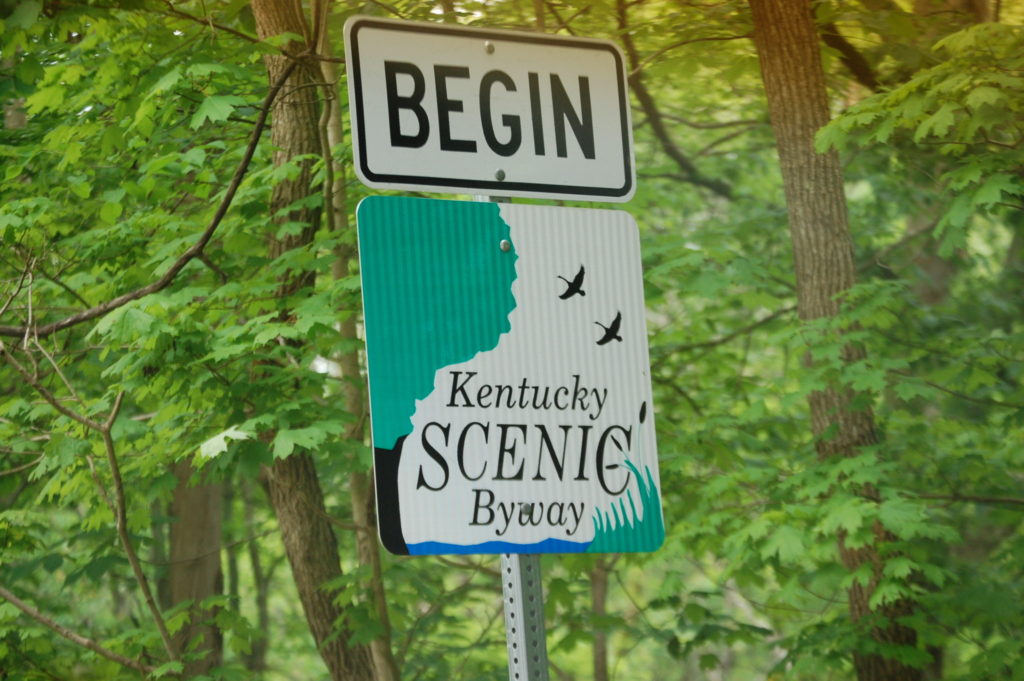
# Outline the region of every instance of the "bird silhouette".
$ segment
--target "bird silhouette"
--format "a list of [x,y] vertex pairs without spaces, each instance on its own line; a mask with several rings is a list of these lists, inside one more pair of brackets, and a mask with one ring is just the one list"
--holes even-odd
[[581,265],[579,271],[571,281],[558,274],[558,278],[564,281],[568,285],[566,289],[559,297],[561,299],[567,299],[577,294],[584,296],[586,295],[582,288],[585,271],[584,266]]
[[621,312],[618,312],[616,316],[610,324],[607,327],[599,322],[594,322],[604,330],[604,334],[602,338],[597,341],[597,345],[603,345],[609,343],[612,339],[622,342],[622,338],[618,334],[621,325],[622,317]]

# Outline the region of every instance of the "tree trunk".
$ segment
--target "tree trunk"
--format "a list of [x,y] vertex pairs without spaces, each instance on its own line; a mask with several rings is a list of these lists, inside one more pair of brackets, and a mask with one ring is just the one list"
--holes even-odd
[[[323,589],[324,584],[342,577],[336,538],[327,517],[323,495],[312,457],[306,452],[297,452],[263,469],[262,477],[279,524],[285,549],[311,633],[334,681],[368,681],[374,677],[369,649],[362,646],[349,646],[349,630],[335,631],[335,623],[342,619],[343,611],[333,600],[332,594]],[[319,155],[322,151],[319,122],[319,65],[314,59],[293,70],[273,109],[272,143],[275,148],[275,167],[298,155]],[[253,0],[252,8],[259,36],[265,38],[288,32],[305,37],[305,44],[289,43],[284,49],[297,56],[311,49],[313,40],[300,3],[294,0]],[[320,224],[319,208],[300,208],[289,213],[287,220],[305,225],[301,233],[280,239],[271,238],[267,248],[273,258],[293,248],[310,243]],[[270,207],[273,214],[316,191],[312,181],[312,163],[303,162],[298,177],[278,183],[273,190]],[[308,273],[294,275],[282,281],[278,295],[285,297],[312,283],[312,276]],[[281,55],[266,55],[265,60],[270,82],[275,83],[288,66],[288,58]]]
[[[189,622],[175,634],[175,648],[183,652],[200,651],[204,653],[201,659],[185,662],[185,678],[207,674],[212,668],[221,664],[223,651],[222,636],[218,627],[209,621],[215,612],[199,607],[204,599],[221,594],[223,589],[220,559],[222,519],[221,503],[222,489],[219,483],[190,484],[190,479],[195,471],[187,461],[175,463],[173,469],[178,481],[171,504],[170,512],[174,520],[170,527],[170,553],[167,580],[170,601],[175,605],[187,600],[192,601]],[[188,645],[198,636],[202,641],[195,647]]]
[[270,585],[269,571],[264,569],[259,542],[255,535],[256,524],[254,518],[253,502],[249,480],[243,480],[241,487],[245,533],[250,539],[247,543],[257,616],[257,626],[260,636],[253,641],[249,652],[243,658],[247,669],[255,674],[255,678],[259,679],[267,669],[266,656],[269,647],[270,627],[269,599]]
[[[366,472],[356,471],[349,476],[353,523],[356,527],[356,548],[360,565],[369,567],[372,575],[368,595],[383,632],[369,643],[373,662],[375,681],[399,681],[398,665],[392,649],[391,627],[382,575],[381,553],[377,533],[372,480]],[[331,275],[338,281],[354,273],[357,256],[354,231],[350,228],[344,168],[333,160],[329,150],[343,142],[343,122],[337,88],[338,74],[334,62],[322,61],[321,71],[330,93],[324,131],[326,139],[325,162],[331,162],[333,184],[330,188],[330,225],[339,238]],[[366,420],[368,414],[359,354],[356,350],[335,356],[343,381],[341,392],[345,408],[353,417],[355,423],[347,435],[351,440],[364,441]],[[358,341],[357,314],[344,315],[338,330],[342,338]],[[327,57],[331,55],[330,44],[321,36],[318,53]]]
[[363,646],[348,646],[350,632],[345,628],[334,637],[334,623],[343,616],[343,610],[333,601],[333,594],[323,588],[323,584],[341,577],[336,538],[328,522],[322,494],[312,458],[305,452],[280,460],[264,471],[268,494],[277,516],[282,538],[309,627],[333,681],[369,681],[374,678],[369,650]]
[[[853,249],[847,218],[842,172],[836,152],[820,155],[814,151],[814,135],[829,119],[826,89],[810,2],[806,0],[750,0],[756,43],[772,124],[775,133],[787,204],[793,250],[800,319],[809,321],[837,315],[842,294],[855,283]],[[846,388],[832,387],[809,395],[812,429],[820,458],[854,455],[860,447],[878,444],[872,411],[853,408],[854,392]],[[839,550],[843,562],[851,572],[866,562],[872,564],[874,577],[866,588],[858,582],[848,590],[849,609],[855,622],[873,614],[889,618],[871,629],[871,636],[879,642],[915,646],[917,632],[894,622],[894,618],[911,613],[910,603],[900,603],[873,613],[867,603],[881,574],[882,560],[874,544],[856,550],[846,547],[840,535]],[[854,651],[854,664],[859,681],[919,681],[922,672],[886,657]],[[860,349],[848,345],[843,358],[850,363],[864,356]],[[875,530],[879,542],[890,538],[880,526]],[[864,489],[866,496],[875,497],[874,490]]]

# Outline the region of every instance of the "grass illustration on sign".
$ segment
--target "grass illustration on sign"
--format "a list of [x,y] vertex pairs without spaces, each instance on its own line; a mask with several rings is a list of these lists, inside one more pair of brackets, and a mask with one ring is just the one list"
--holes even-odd
[[635,475],[638,482],[642,515],[638,515],[631,491],[626,492],[629,505],[628,512],[625,501],[620,497],[617,504],[613,503],[611,507],[611,513],[597,509],[593,518],[595,536],[585,551],[589,553],[614,553],[652,550],[660,545],[665,533],[659,494],[650,468],[645,466],[643,475],[632,462],[627,460],[624,465]]

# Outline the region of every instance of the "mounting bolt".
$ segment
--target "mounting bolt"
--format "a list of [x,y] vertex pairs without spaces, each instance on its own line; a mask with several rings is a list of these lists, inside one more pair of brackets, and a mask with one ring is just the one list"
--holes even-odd
[[506,177],[506,174],[504,170],[500,169],[499,169],[495,172],[495,176],[496,180],[500,181],[504,181]]
[[506,252],[510,251],[511,247],[511,243],[507,240],[500,240],[499,247],[502,252]]
[[493,54],[495,50],[495,46],[493,42],[487,39],[484,44],[485,51],[489,54]]

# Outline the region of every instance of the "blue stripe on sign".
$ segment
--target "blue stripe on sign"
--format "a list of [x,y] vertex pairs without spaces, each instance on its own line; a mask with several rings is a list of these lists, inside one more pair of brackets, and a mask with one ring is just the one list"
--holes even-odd
[[541,542],[530,544],[523,544],[495,541],[472,545],[460,545],[437,542],[424,542],[408,545],[409,553],[415,555],[468,554],[499,554],[510,553],[517,554],[526,553],[530,554],[543,553],[579,553],[586,552],[589,542],[574,542],[556,539],[547,539]]

